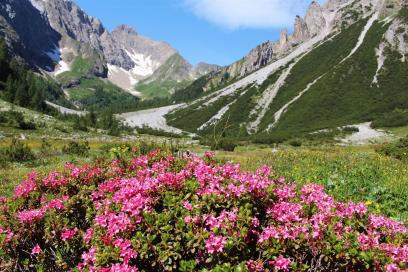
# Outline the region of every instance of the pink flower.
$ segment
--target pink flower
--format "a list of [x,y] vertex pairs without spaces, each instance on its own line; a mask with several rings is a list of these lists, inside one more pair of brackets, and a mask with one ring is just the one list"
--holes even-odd
[[273,218],[282,223],[287,223],[300,221],[301,220],[300,215],[300,213],[302,209],[302,205],[294,203],[288,202],[277,202],[273,207],[268,210],[268,213],[271,214],[272,218]]
[[262,261],[261,260],[259,261],[249,260],[248,262],[247,260],[246,266],[249,272],[263,272],[264,270],[264,266]]
[[51,187],[55,188],[66,185],[68,182],[68,181],[61,173],[54,171],[47,176],[47,177],[43,179],[42,184],[47,187]]
[[251,226],[254,228],[256,228],[260,226],[260,222],[258,218],[255,217],[251,219]]
[[192,210],[193,208],[191,204],[187,201],[186,200],[183,204],[183,207],[188,210]]
[[61,234],[61,238],[63,242],[64,241],[70,240],[77,234],[78,230],[77,228],[72,229],[66,228],[64,228]]
[[26,223],[30,224],[36,221],[37,221],[41,220],[44,216],[46,212],[46,209],[44,208],[39,208],[41,209],[27,210],[16,213],[16,216],[19,221],[23,224]]
[[93,233],[94,232],[92,228],[90,228],[84,233],[83,237],[86,244],[89,244],[90,243],[92,239]]
[[119,239],[113,242],[113,244],[121,250],[120,256],[123,258],[123,262],[126,264],[128,264],[130,260],[137,257],[137,253],[132,248],[131,242],[129,240]]
[[274,189],[274,192],[280,200],[285,200],[290,199],[296,197],[295,187],[294,185],[289,187],[287,186],[282,188]]
[[273,265],[274,265],[275,269],[279,270],[288,271],[291,265],[291,260],[287,258],[282,257],[278,257],[275,261],[272,261]]
[[48,204],[47,207],[50,209],[63,210],[64,208],[64,201],[59,199],[53,199],[55,200],[51,200]]
[[387,266],[386,264],[385,271],[388,272],[399,272],[402,271],[400,272],[404,271],[402,270],[395,264],[388,264]]
[[219,252],[222,252],[223,250],[227,239],[225,237],[221,236],[215,236],[212,232],[210,236],[205,242],[205,245],[207,252],[211,254]]
[[138,269],[136,267],[130,266],[127,264],[116,264],[108,268],[110,269],[105,271],[108,272],[138,272]]
[[33,248],[31,252],[32,255],[37,255],[41,253],[41,249],[39,245],[37,243]]
[[28,179],[25,181],[23,181],[21,185],[16,187],[15,192],[15,196],[17,197],[21,197],[25,198],[26,197],[32,192],[37,191],[37,186],[36,182],[38,174],[35,172],[33,172],[28,175]]
[[97,262],[96,261],[96,249],[95,247],[91,247],[89,251],[82,254],[81,259],[83,260],[83,264],[85,265],[93,263]]

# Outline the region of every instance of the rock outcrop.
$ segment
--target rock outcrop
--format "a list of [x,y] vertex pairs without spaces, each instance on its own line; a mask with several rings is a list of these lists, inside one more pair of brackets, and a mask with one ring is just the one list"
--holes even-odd
[[310,6],[306,14],[305,18],[305,22],[307,26],[309,34],[312,37],[319,34],[326,26],[327,23],[325,18],[323,14],[323,10],[321,6],[315,1],[313,1]]

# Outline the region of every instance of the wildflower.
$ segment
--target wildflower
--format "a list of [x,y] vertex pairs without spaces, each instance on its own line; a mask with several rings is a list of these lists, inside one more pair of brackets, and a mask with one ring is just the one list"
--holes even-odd
[[264,270],[264,266],[262,261],[258,261],[250,260],[248,262],[247,260],[246,266],[249,272],[263,272]]
[[64,241],[70,240],[77,234],[78,230],[77,228],[72,229],[66,228],[64,228],[61,234],[61,238],[63,242]]
[[48,209],[63,210],[64,208],[64,201],[59,199],[54,199],[56,200],[51,200],[47,205]]
[[33,248],[31,252],[32,255],[37,255],[41,253],[41,249],[39,245],[37,243]]
[[277,257],[275,261],[272,262],[275,268],[275,269],[279,270],[288,271],[291,265],[291,260],[287,258],[281,257]]
[[23,198],[27,197],[30,193],[38,190],[37,186],[36,181],[38,174],[35,172],[31,172],[33,173],[30,173],[27,180],[25,181],[23,181],[21,185],[16,187],[15,192],[15,196],[18,197],[23,197]]
[[193,207],[192,206],[188,201],[186,201],[183,203],[183,207],[188,210],[192,210]]
[[211,254],[219,252],[222,252],[224,248],[226,242],[226,238],[221,236],[215,236],[212,232],[210,236],[205,242],[205,245],[207,252]]
[[44,217],[46,210],[45,208],[39,208],[41,209],[27,210],[16,213],[16,216],[19,221],[23,224],[26,223],[30,224],[36,221],[38,221],[42,219]]
[[300,212],[302,209],[302,205],[294,203],[286,202],[277,202],[273,207],[268,210],[268,214],[271,214],[272,218],[273,218],[282,223],[287,223],[300,221],[301,220],[300,216]]
[[83,238],[86,244],[89,244],[90,243],[92,239],[93,233],[94,232],[92,228],[88,228],[90,229],[87,229],[83,236]]

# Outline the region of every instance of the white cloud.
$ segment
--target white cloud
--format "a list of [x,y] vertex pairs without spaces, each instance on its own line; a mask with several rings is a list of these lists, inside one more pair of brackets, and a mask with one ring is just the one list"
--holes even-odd
[[261,28],[284,27],[291,26],[294,20],[294,15],[304,15],[305,11],[312,0],[183,0],[186,7],[192,11],[196,15],[208,21],[228,29],[247,28]]

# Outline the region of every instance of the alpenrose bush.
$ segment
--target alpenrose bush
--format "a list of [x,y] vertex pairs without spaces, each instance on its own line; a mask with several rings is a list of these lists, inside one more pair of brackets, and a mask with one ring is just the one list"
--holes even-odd
[[154,151],[145,156],[140,156],[128,161],[97,162],[93,165],[78,166],[67,164],[63,173],[51,172],[44,178],[33,172],[15,191],[14,198],[0,198],[0,271],[211,271],[406,271],[408,267],[408,231],[403,223],[369,213],[364,203],[339,203],[326,194],[323,187],[311,184],[299,188],[281,178],[273,181],[271,169],[265,166],[254,173],[241,172],[239,165],[228,164],[218,165],[209,152],[203,159],[197,157],[177,158],[158,151]]

